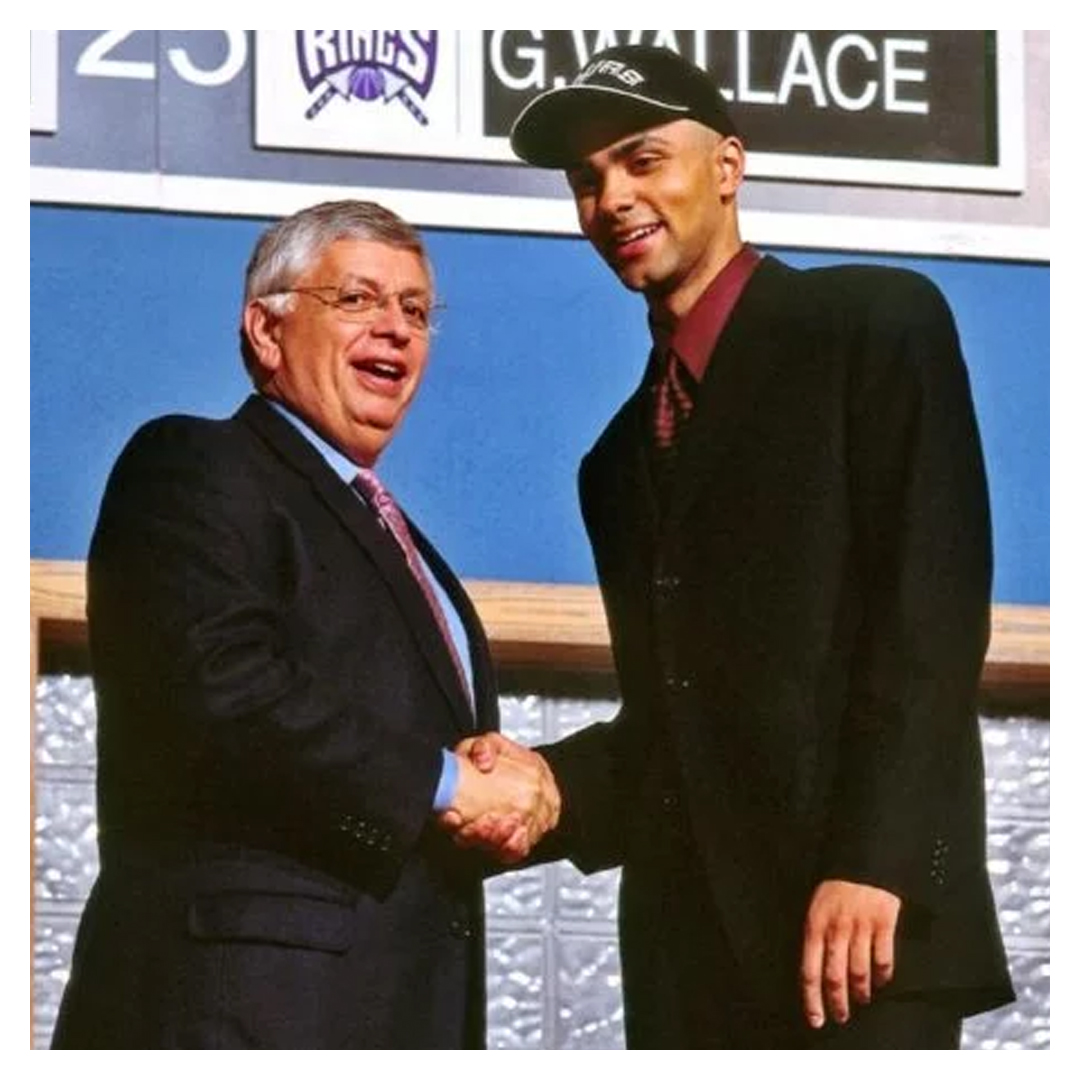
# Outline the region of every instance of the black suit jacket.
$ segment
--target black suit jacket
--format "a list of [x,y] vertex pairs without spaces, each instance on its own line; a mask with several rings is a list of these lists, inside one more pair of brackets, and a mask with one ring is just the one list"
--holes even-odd
[[633,984],[634,959],[657,947],[656,927],[634,916],[636,890],[656,888],[665,816],[678,815],[693,857],[703,867],[724,931],[760,1002],[787,1013],[797,1006],[800,935],[812,888],[825,877],[872,883],[904,898],[893,993],[937,991],[954,995],[962,1012],[1009,1001],[1011,992],[986,869],[983,772],[975,696],[988,637],[991,546],[985,475],[968,383],[951,314],[937,289],[924,277],[893,269],[851,267],[799,272],[767,257],[752,277],[715,349],[681,446],[667,514],[658,512],[648,459],[650,396],[644,382],[619,411],[581,465],[580,494],[610,627],[623,702],[619,717],[545,749],[565,795],[562,844],[585,870],[623,863],[622,930],[627,1021],[648,1004],[649,988]]
[[101,871],[82,921],[73,968],[54,1042],[59,1046],[482,1047],[483,1043],[482,898],[478,870],[431,825],[431,806],[445,748],[475,729],[496,728],[497,702],[485,636],[471,604],[449,568],[414,527],[417,544],[463,618],[470,640],[477,701],[474,718],[432,615],[394,540],[300,433],[260,398],[253,397],[228,421],[165,416],[141,428],[122,453],[107,486],[88,561],[88,618],[98,713],[98,812]]

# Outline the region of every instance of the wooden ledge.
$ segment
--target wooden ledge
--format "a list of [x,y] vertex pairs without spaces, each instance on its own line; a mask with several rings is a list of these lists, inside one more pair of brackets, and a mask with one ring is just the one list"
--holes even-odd
[[[612,666],[609,639],[599,590],[593,586],[469,580],[464,583],[488,632],[496,662],[504,670],[521,672],[540,671],[591,676],[611,676]],[[997,702],[1049,702],[1050,674],[1050,607],[994,605],[992,637],[982,677],[983,695]],[[48,662],[51,655],[85,651],[85,564],[78,561],[30,560],[31,615],[37,628],[38,646],[47,670],[60,670]]]
[[466,580],[464,584],[484,624],[497,665],[514,668],[539,668],[600,674],[614,673],[604,610],[598,589],[594,586],[534,584],[509,582]]
[[78,561],[59,561],[30,559],[30,585],[31,613],[36,617],[59,622],[84,623],[86,595],[85,582],[85,563]]
[[1007,705],[1013,701],[1042,701],[1048,716],[1050,692],[1050,607],[995,605],[992,612],[992,635],[982,673],[981,688],[984,696]]

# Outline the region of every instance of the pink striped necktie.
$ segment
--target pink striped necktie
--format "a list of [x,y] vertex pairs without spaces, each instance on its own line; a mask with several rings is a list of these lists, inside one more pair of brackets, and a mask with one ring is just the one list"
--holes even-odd
[[693,377],[676,352],[668,347],[665,359],[662,377],[656,385],[655,393],[654,433],[657,445],[662,451],[673,448],[693,409],[696,386]]
[[422,560],[413,542],[405,517],[387,488],[382,483],[371,469],[361,469],[354,480],[355,485],[374,510],[381,523],[393,536],[404,554],[407,564],[426,599],[448,649],[467,699],[471,702],[472,696],[464,669],[441,604],[436,596],[431,582]]

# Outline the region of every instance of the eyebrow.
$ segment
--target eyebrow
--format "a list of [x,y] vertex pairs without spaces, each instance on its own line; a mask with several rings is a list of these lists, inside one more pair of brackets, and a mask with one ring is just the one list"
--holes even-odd
[[[669,149],[669,143],[661,136],[652,131],[647,131],[637,135],[628,137],[625,141],[617,144],[610,152],[610,160],[622,162],[642,149],[654,148],[664,150]],[[577,176],[596,171],[586,160],[581,160],[568,167],[565,171],[568,177]]]
[[622,159],[632,155],[640,149],[655,146],[661,149],[667,145],[663,138],[649,131],[635,137],[630,138],[616,146],[611,155],[614,159]]
[[[385,292],[385,287],[381,282],[361,274],[347,273],[343,277],[339,287],[364,287],[379,292]],[[397,295],[404,297],[427,296],[432,295],[432,289],[427,285],[408,287],[396,291]]]

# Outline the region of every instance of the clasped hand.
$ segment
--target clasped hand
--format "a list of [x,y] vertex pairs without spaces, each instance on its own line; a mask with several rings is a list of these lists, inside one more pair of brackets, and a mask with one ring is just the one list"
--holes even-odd
[[449,832],[458,846],[482,848],[503,864],[512,864],[523,860],[542,836],[557,825],[561,808],[560,794],[549,765],[539,754],[496,733],[491,733],[463,740],[455,749],[459,762],[459,782],[451,806],[439,816],[439,824]]

